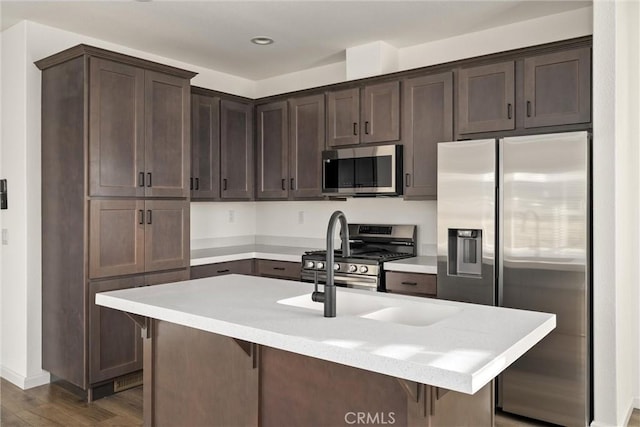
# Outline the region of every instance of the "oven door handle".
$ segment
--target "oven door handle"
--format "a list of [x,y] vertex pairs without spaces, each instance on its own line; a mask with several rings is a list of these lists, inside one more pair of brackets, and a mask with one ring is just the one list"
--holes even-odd
[[[336,274],[334,276],[334,283],[339,284],[349,284],[358,285],[358,284],[366,286],[367,285],[377,285],[377,277],[357,276],[344,276]],[[324,284],[326,280],[326,273],[318,273],[318,280],[320,284]],[[313,281],[313,272],[308,272],[308,273]],[[304,279],[306,275],[304,273],[302,277]]]

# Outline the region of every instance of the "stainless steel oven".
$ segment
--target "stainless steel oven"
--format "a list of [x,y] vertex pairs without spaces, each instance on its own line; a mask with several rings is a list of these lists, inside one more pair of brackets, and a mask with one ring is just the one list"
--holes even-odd
[[[383,266],[384,262],[416,256],[416,237],[417,227],[413,225],[385,225],[363,224],[349,224],[349,229],[351,256],[347,257],[341,257],[341,251],[337,251],[334,255],[334,283],[339,286],[384,292],[386,291]],[[326,279],[326,251],[312,251],[304,254],[302,258],[301,281],[324,283]]]

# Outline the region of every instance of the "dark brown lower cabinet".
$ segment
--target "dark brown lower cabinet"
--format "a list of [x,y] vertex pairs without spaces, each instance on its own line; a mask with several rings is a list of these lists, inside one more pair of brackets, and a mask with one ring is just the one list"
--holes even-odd
[[133,288],[139,286],[145,286],[144,275],[90,283],[89,326],[90,331],[89,338],[89,352],[90,370],[89,379],[91,384],[124,375],[142,369],[142,342],[140,329],[123,311],[97,306],[95,302],[96,293],[102,292]]
[[386,288],[388,292],[409,295],[435,298],[437,295],[437,276],[432,274],[410,273],[387,271],[385,275]]
[[356,424],[364,416],[365,424],[431,427],[456,425],[463,426],[493,425],[493,382],[488,384],[473,395],[464,394],[297,354],[153,319],[151,326],[151,336],[144,342],[145,357],[144,426],[206,425],[211,426],[335,426]]
[[301,272],[301,264],[296,262],[292,262],[258,259],[256,262],[256,268],[258,276],[275,278],[293,280],[300,280]]
[[175,271],[90,282],[89,287],[89,380],[90,384],[94,384],[134,372],[142,369],[142,342],[140,328],[124,312],[99,306],[95,304],[96,293],[186,280],[189,278],[188,269]]

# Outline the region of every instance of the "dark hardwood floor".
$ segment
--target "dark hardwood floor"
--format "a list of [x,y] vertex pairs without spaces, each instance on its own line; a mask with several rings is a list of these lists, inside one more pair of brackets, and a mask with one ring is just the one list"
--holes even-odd
[[[96,401],[92,403],[87,403],[75,395],[56,384],[50,384],[23,391],[2,378],[0,390],[0,427],[12,427],[87,426],[116,426],[125,427],[142,425],[142,387],[131,389]],[[498,412],[495,422],[495,427],[531,427],[548,425]],[[628,426],[633,427],[640,427],[640,410],[635,409]]]

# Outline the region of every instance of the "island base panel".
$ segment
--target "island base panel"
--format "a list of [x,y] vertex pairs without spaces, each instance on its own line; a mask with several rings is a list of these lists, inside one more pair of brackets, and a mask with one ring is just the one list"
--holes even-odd
[[191,426],[196,425],[219,426],[233,425],[271,427],[280,426],[314,426],[387,425],[432,427],[441,426],[493,426],[493,382],[473,395],[463,394],[289,352],[246,342],[162,321],[152,320],[144,348],[145,387],[144,396],[144,420],[146,426]]

